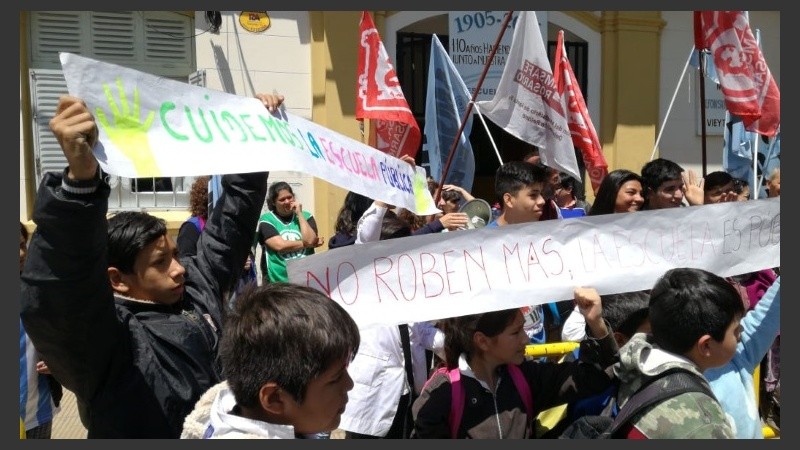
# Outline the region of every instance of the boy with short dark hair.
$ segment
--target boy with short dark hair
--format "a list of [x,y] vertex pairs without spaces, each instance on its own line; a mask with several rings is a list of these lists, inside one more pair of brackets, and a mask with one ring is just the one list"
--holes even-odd
[[359,331],[355,322],[340,305],[315,289],[288,283],[273,283],[247,290],[238,298],[235,308],[226,321],[220,346],[220,355],[226,380],[211,388],[198,402],[194,410],[186,419],[181,437],[185,439],[266,438],[290,439],[336,429],[354,384],[347,370],[360,344]]
[[[538,221],[541,219],[546,201],[542,194],[547,178],[547,169],[540,165],[536,165],[523,161],[509,161],[498,168],[495,175],[495,194],[501,206],[501,212],[498,217],[487,224],[487,228]],[[524,329],[532,344],[539,344],[547,341],[544,320],[544,310],[542,304],[522,308],[525,319]]]
[[496,220],[489,223],[486,227],[493,227],[505,225],[539,221],[545,201],[542,195],[547,175],[546,169],[542,166],[522,161],[509,161],[498,168],[495,175],[495,194],[501,206],[502,212]]
[[715,171],[706,175],[703,180],[704,198],[703,204],[713,204],[725,202],[738,201],[738,196],[736,192],[734,178],[728,173],[724,171]]
[[684,197],[689,205],[703,205],[703,193],[702,179],[698,181],[696,174],[692,171],[685,172],[681,166],[670,160],[662,158],[658,158],[646,163],[641,170],[645,202],[643,210],[661,209],[682,206]]
[[[676,370],[686,371],[707,385],[703,372],[708,369],[721,366],[729,362],[735,353],[741,332],[740,321],[744,314],[744,307],[739,294],[733,286],[723,278],[702,269],[676,268],[668,271],[657,281],[651,291],[648,311],[652,334],[637,333],[620,350],[620,361],[613,369],[621,381],[617,399],[622,410],[630,397],[648,382],[660,383],[666,373]],[[674,396],[652,406],[633,417],[621,431],[622,435],[630,439],[684,438],[733,438],[734,434],[719,401],[706,393],[691,391]]]
[[[179,438],[183,421],[201,395],[222,378],[216,353],[224,311],[224,299],[239,277],[252,242],[252,237],[266,193],[267,172],[223,176],[225,190],[198,241],[196,255],[178,260],[178,249],[163,220],[142,212],[121,212],[107,220],[109,186],[103,179],[92,149],[98,138],[97,124],[87,106],[79,97],[62,96],[50,126],[69,163],[63,174],[47,173],[40,185],[33,218],[38,226],[29,246],[29,260],[21,277],[21,318],[29,335],[56,378],[77,397],[81,417],[90,438]],[[282,102],[282,96],[257,95],[268,110],[274,110]]]

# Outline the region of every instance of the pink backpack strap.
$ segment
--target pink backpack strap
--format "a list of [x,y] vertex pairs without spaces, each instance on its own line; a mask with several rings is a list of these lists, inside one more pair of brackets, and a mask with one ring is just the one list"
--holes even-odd
[[[465,391],[461,381],[460,370],[456,368],[449,370],[445,367],[440,367],[433,374],[440,373],[447,374],[451,387],[451,409],[449,419],[451,438],[456,439],[458,436],[458,431],[463,414],[465,399]],[[532,396],[530,387],[521,370],[517,365],[511,364],[507,364],[508,370],[515,387],[524,404],[529,420],[533,418],[533,409]],[[428,381],[434,377],[432,375]]]
[[532,396],[530,387],[521,370],[516,364],[507,364],[508,371],[517,390],[524,403],[529,421],[534,417],[533,412]]
[[437,374],[446,374],[450,382],[451,390],[451,408],[448,422],[450,427],[451,435],[453,439],[457,439],[459,425],[463,414],[465,394],[463,386],[461,382],[460,372],[458,368],[449,370],[445,367],[439,367],[431,375],[426,382],[423,390]]
[[457,439],[458,435],[458,431],[463,413],[465,398],[465,391],[461,381],[459,368],[456,368],[451,370],[447,371],[451,386],[451,408],[449,421],[451,432],[451,438]]

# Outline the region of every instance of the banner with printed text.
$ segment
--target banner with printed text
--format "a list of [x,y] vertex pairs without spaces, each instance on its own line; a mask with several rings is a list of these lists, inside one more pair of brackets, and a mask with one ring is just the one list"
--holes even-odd
[[69,53],[61,53],[61,62],[69,93],[84,100],[98,122],[99,142],[93,150],[103,171],[110,174],[132,178],[186,176],[280,170],[304,172],[351,191],[408,209],[421,215],[439,212],[427,187],[425,170],[408,164],[356,140],[284,111],[271,115],[258,99],[239,96],[191,85]]
[[678,267],[701,268],[722,276],[731,276],[780,266],[780,197],[765,199],[557,220],[408,237],[359,245],[357,250],[346,247],[288,262],[289,281],[319,289],[341,304],[360,325],[416,322],[570,299],[576,286],[595,287],[601,295],[649,289],[666,270]]

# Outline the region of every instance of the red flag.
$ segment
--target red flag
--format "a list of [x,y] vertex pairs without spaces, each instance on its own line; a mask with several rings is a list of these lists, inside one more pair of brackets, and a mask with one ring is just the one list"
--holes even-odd
[[780,93],[750,28],[747,16],[744,11],[694,11],[694,22],[695,45],[698,50],[710,49],[717,72],[727,108],[730,113],[742,118],[746,130],[770,137],[777,135],[780,124]]
[[416,156],[421,140],[420,128],[404,96],[395,71],[372,19],[368,12],[364,11],[360,19],[359,62],[357,82],[356,119],[361,120],[367,118],[374,121],[377,137],[376,149],[398,158],[403,155]]
[[559,30],[554,61],[554,82],[562,99],[566,104],[568,125],[572,139],[573,145],[581,151],[582,157],[595,193],[603,179],[608,173],[608,167],[596,132],[588,112],[584,99],[563,45],[563,30]]

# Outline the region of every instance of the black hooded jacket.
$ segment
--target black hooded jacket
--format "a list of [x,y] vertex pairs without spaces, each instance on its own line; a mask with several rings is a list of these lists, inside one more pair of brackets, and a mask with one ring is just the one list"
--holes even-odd
[[33,219],[37,228],[31,240],[27,261],[22,276],[21,318],[30,337],[57,379],[78,397],[89,438],[179,438],[185,418],[203,393],[222,379],[217,352],[224,312],[223,299],[238,279],[252,243],[254,230],[266,195],[267,172],[223,176],[224,192],[199,239],[197,255],[180,259],[186,270],[183,299],[174,305],[162,305],[114,296],[107,274],[107,221],[109,186],[101,180],[76,182],[67,179],[64,175],[48,173],[39,188]]

